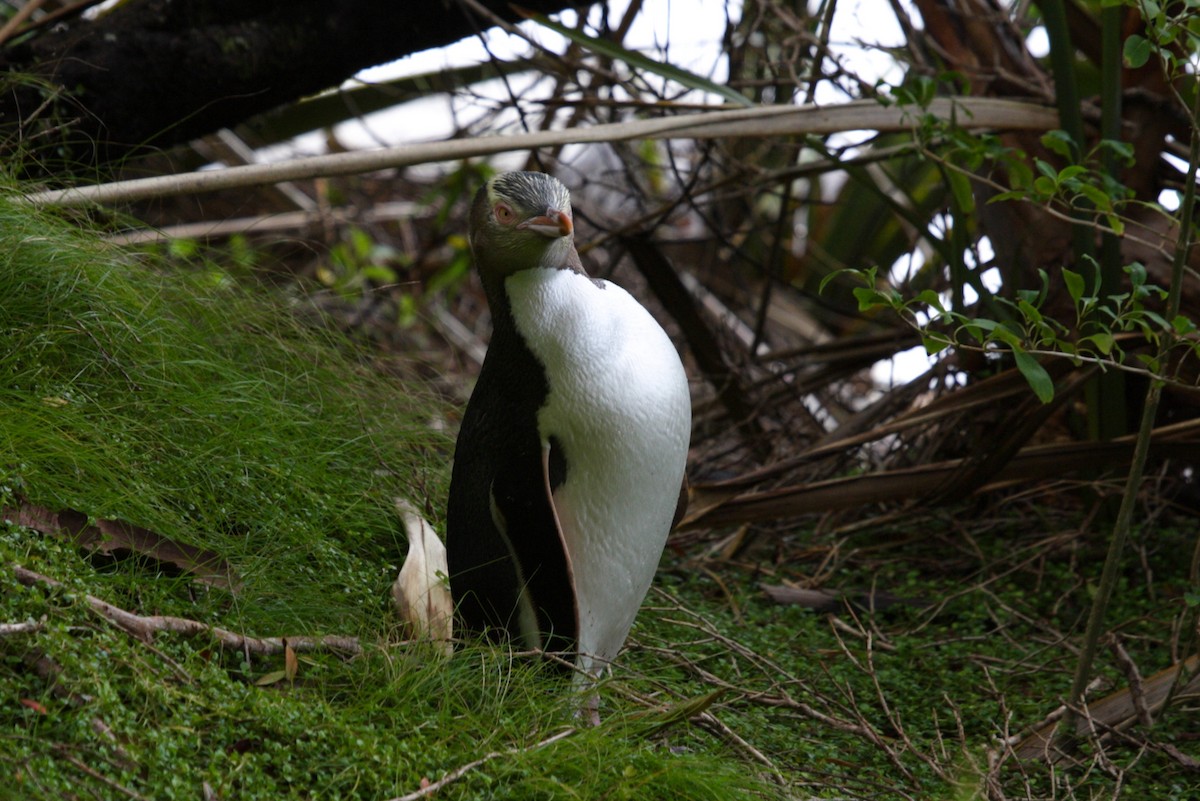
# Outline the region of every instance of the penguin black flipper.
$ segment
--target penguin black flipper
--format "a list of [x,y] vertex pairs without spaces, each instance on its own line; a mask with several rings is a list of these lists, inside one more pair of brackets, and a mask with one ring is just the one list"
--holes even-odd
[[447,514],[447,556],[456,613],[464,631],[487,635],[492,640],[508,639],[552,651],[571,651],[576,638],[574,592],[561,537],[546,487],[543,447],[538,431],[536,411],[544,403],[548,390],[543,368],[513,330],[499,324],[461,425],[455,456]]
[[689,502],[689,483],[686,474],[683,477],[675,511],[673,515],[670,530],[673,531],[682,521],[686,514]]

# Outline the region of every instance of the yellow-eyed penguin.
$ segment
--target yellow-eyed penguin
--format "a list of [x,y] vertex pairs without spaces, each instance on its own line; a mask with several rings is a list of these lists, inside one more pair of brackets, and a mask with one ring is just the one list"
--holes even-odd
[[603,671],[622,647],[654,574],[666,539],[685,496],[681,491],[690,435],[690,401],[686,375],[672,343],[650,314],[621,287],[586,275],[575,248],[569,192],[559,181],[541,172],[510,172],[493,177],[477,192],[470,216],[470,244],[491,311],[493,331],[487,354],[462,422],[456,449],[447,515],[447,543],[450,584],[458,617],[467,630],[512,639],[526,647],[572,653],[576,667],[593,676]]

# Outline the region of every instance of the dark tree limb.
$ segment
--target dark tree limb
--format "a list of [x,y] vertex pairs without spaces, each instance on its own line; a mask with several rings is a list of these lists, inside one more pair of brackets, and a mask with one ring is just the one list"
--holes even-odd
[[[102,166],[149,149],[164,148],[231,125],[280,105],[339,84],[362,69],[473,35],[486,26],[455,2],[397,3],[392,0],[131,0],[95,21],[78,20],[39,32],[0,51],[0,69],[14,80],[0,92],[0,156],[19,159],[25,173],[54,173],[62,167]],[[578,0],[526,0],[525,7],[547,13],[582,4]],[[504,20],[520,19],[505,0],[484,0],[483,4]]]

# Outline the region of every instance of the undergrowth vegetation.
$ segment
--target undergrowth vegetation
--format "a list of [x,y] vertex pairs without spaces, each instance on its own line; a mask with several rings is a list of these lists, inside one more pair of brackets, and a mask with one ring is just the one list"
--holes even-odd
[[[0,481],[0,739],[0,798],[284,799],[509,798],[513,799],[962,798],[1194,798],[1200,747],[1186,700],[1144,726],[1082,745],[1073,760],[1051,764],[1016,757],[1024,733],[1056,709],[1067,688],[1103,542],[1088,533],[1083,507],[1050,494],[1008,506],[930,513],[920,531],[877,525],[814,531],[777,529],[728,544],[720,533],[671,548],[615,675],[602,686],[602,725],[580,726],[571,689],[527,656],[465,643],[447,660],[426,644],[405,640],[390,614],[387,592],[405,548],[392,499],[406,496],[438,523],[445,493],[450,438],[431,423],[446,411],[419,387],[381,378],[353,345],[294,322],[296,315],[211,270],[182,271],[101,243],[94,235],[5,200],[0,209]],[[1112,611],[1111,655],[1092,698],[1127,685],[1132,665],[1147,676],[1189,654],[1195,621],[1188,575],[1198,524],[1165,509],[1147,524]],[[140,526],[193,555],[164,561],[136,548],[94,549],[15,519],[30,505]],[[797,588],[836,590],[827,609],[815,610],[781,602]],[[270,653],[230,645],[217,629],[257,638],[283,638]],[[214,628],[186,635],[153,616],[176,616]],[[201,556],[228,568],[222,581],[202,579]],[[139,633],[101,601],[160,629]],[[319,647],[323,634],[355,647]]]
[[[611,797],[662,798],[737,798],[756,781],[740,764],[673,752],[628,732],[619,712],[609,726],[526,752],[522,749],[574,724],[574,702],[565,690],[549,694],[541,671],[504,653],[470,649],[446,663],[425,647],[401,643],[386,599],[405,547],[392,499],[403,496],[441,513],[450,440],[430,424],[443,410],[418,387],[396,385],[372,373],[352,345],[293,323],[291,315],[208,271],[163,273],[153,261],[111,247],[10,200],[0,206],[0,325],[7,346],[0,355],[0,500],[6,520],[0,544],[2,622],[17,624],[0,636],[1,797],[26,799],[78,797],[202,798],[383,798],[398,796],[490,751],[513,751],[463,782],[465,797],[573,797],[588,787],[613,787]],[[291,679],[259,684],[285,661],[221,648],[214,638],[160,633],[147,643],[121,629],[89,603],[89,595],[139,615],[177,616],[258,637],[334,634],[358,638],[362,652],[353,659],[318,652],[300,654]],[[233,576],[221,586],[199,582],[179,560],[165,564],[129,548],[102,555],[16,523],[20,507],[79,510],[92,521],[124,521],[227,564]],[[17,566],[55,582],[19,581]]]

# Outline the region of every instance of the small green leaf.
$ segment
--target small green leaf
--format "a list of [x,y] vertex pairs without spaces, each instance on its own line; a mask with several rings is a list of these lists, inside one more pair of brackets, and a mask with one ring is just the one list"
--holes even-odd
[[170,255],[179,258],[189,258],[195,255],[199,250],[199,244],[197,240],[188,238],[179,238],[169,240],[167,248]]
[[1080,175],[1086,173],[1086,168],[1078,165],[1071,165],[1062,169],[1058,174],[1058,180],[1060,183],[1070,181],[1076,178]]
[[1024,316],[1027,322],[1035,324],[1042,324],[1043,317],[1039,310],[1024,298],[1018,299],[1018,308]]
[[1022,341],[1019,335],[1014,332],[1002,324],[996,326],[992,331],[989,339],[998,341],[1008,346],[1015,351],[1022,348]]
[[1112,199],[1108,194],[1099,188],[1088,184],[1079,184],[1073,187],[1079,194],[1087,198],[1096,208],[1107,212],[1113,208]]
[[1104,139],[1100,143],[1101,149],[1107,150],[1128,165],[1132,165],[1135,157],[1135,152],[1132,144],[1118,140]]
[[1033,177],[1032,171],[1024,161],[1019,161],[1014,159],[1010,159],[1005,162],[1009,177],[1009,184],[1017,190],[1027,187],[1032,183]]
[[1069,134],[1065,130],[1057,129],[1048,132],[1041,137],[1041,143],[1048,149],[1066,158],[1071,158],[1073,146],[1073,142]]
[[945,170],[944,173],[959,209],[964,214],[972,214],[975,209],[975,200],[969,179],[963,174],[953,170]]
[[1148,354],[1135,354],[1134,358],[1143,364],[1149,372],[1157,374],[1159,370],[1159,361],[1155,356]]
[[1198,330],[1195,322],[1183,315],[1179,315],[1172,319],[1172,327],[1177,334],[1182,335],[1190,334]]
[[1062,268],[1060,272],[1066,286],[1067,290],[1075,305],[1078,306],[1085,290],[1085,282],[1082,275],[1067,268]]
[[1106,356],[1111,355],[1115,342],[1114,336],[1108,332],[1102,332],[1081,338],[1079,342],[1080,346],[1089,345],[1093,346],[1097,351]]
[[381,284],[394,284],[397,280],[397,274],[391,267],[381,264],[369,264],[363,268],[363,273],[364,277]]
[[1015,292],[1018,298],[1018,309],[1020,303],[1023,302],[1028,305],[1032,305],[1036,304],[1039,294],[1038,290],[1030,289],[1020,289]]
[[1171,327],[1168,323],[1166,319],[1157,313],[1151,310],[1146,310],[1144,315],[1159,328],[1165,330]]
[[928,355],[934,355],[953,345],[953,342],[946,335],[939,333],[927,333],[923,334],[922,341],[925,349]]
[[869,287],[858,287],[853,290],[853,295],[858,300],[858,311],[868,311],[877,308],[890,306],[889,300],[888,296],[876,289]]
[[1023,199],[1026,197],[1026,193],[1022,190],[1013,190],[1004,192],[991,196],[987,201],[988,204],[1000,202],[1007,200],[1019,199]]
[[991,332],[1001,326],[999,322],[986,318],[975,318],[968,326],[972,328],[977,328],[983,331]]
[[1124,270],[1129,277],[1130,281],[1133,286],[1141,286],[1147,281],[1147,271],[1145,265],[1135,261],[1126,266]]
[[1125,40],[1123,54],[1124,65],[1130,69],[1138,69],[1147,63],[1153,50],[1153,45],[1149,40],[1138,34],[1132,34]]
[[1040,196],[1047,197],[1053,196],[1057,189],[1057,185],[1054,180],[1045,176],[1040,176],[1034,180],[1034,189]]
[[1044,403],[1049,403],[1054,397],[1054,384],[1049,374],[1033,356],[1023,350],[1014,348],[1013,353],[1017,368],[1025,378],[1039,399]]
[[917,300],[935,310],[940,314],[944,314],[946,310],[938,293],[930,289],[926,289],[918,293]]
[[288,678],[286,670],[277,670],[265,674],[256,680],[255,684],[259,686],[267,686],[275,684]]
[[1057,184],[1059,173],[1052,165],[1045,161],[1040,159],[1035,159],[1035,167],[1044,176]]

